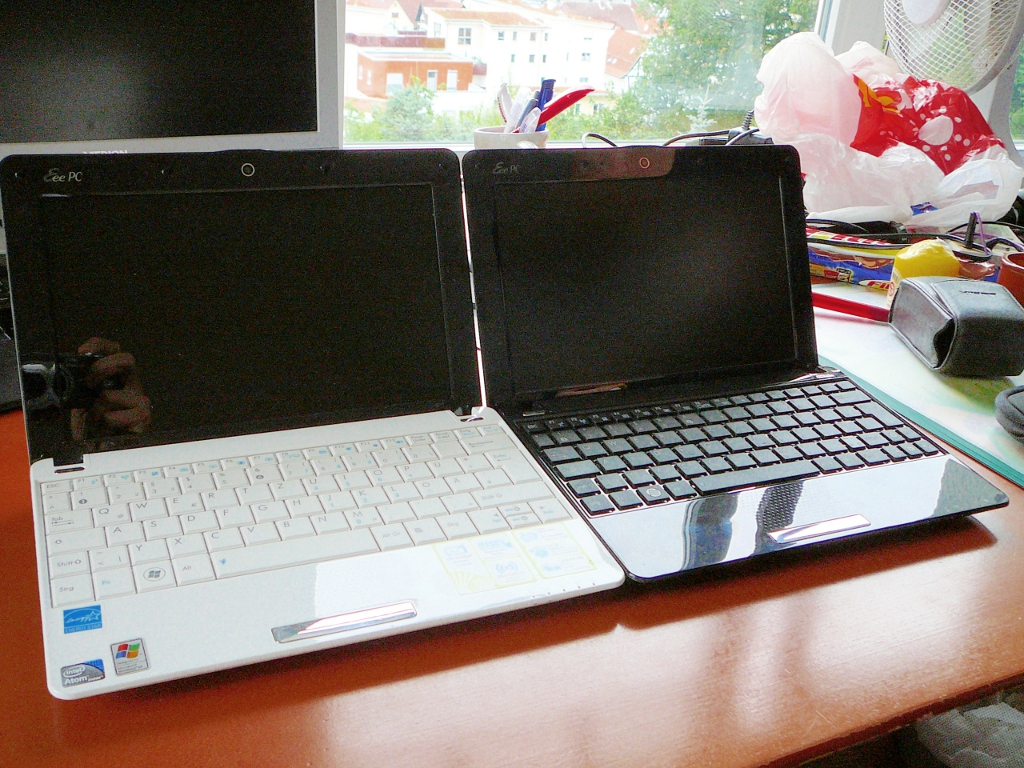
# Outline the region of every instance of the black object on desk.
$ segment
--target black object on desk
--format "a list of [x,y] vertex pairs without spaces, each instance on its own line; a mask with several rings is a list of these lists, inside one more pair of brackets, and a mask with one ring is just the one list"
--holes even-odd
[[21,403],[21,394],[15,345],[13,341],[0,329],[0,413],[20,407]]
[[939,373],[958,376],[995,377],[1020,374],[1024,368],[1024,310],[1002,285],[987,282],[944,277],[919,277],[902,280],[890,313],[890,322],[898,335],[925,364]]
[[1024,385],[1002,391],[997,396],[995,401],[996,415],[997,422],[1010,434],[1019,440],[1024,441]]

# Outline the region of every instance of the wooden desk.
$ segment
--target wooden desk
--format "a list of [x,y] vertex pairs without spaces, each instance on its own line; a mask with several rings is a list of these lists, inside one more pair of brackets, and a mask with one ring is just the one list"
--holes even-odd
[[21,413],[0,416],[0,565],[3,589],[0,641],[7,671],[0,689],[0,764],[37,768],[233,766],[530,765],[561,766],[717,766],[790,765],[905,725],[924,713],[950,708],[1024,678],[1024,491],[996,478],[1012,497],[1011,507],[964,519],[947,520],[868,542],[850,542],[709,577],[644,588],[629,585],[614,592],[484,620],[71,703],[53,699],[45,689],[26,455]]

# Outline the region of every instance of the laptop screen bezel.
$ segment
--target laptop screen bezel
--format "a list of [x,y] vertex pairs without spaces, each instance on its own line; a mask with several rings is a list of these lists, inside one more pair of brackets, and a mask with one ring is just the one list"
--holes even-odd
[[[695,175],[713,185],[717,177],[753,168],[777,177],[782,206],[780,214],[784,234],[794,336],[792,359],[773,363],[762,370],[716,371],[715,376],[768,374],[771,370],[812,371],[818,366],[811,295],[799,158],[794,148],[785,146],[706,147],[634,147],[590,149],[496,150],[472,151],[462,158],[474,284],[480,330],[484,381],[488,404],[505,414],[517,413],[539,402],[550,402],[556,391],[517,389],[510,341],[512,316],[497,247],[496,214],[499,187],[521,185],[524,191],[535,182],[600,182],[604,180],[659,178]],[[652,381],[624,382],[631,389],[693,382],[693,377],[685,374]],[[755,200],[737,200],[735,216],[743,216],[743,206],[760,204]],[[577,382],[583,390],[594,382]]]
[[443,398],[396,403],[385,407],[359,407],[269,420],[186,427],[121,436],[116,440],[79,444],[72,438],[67,407],[28,409],[26,415],[30,460],[52,459],[57,466],[81,462],[83,454],[296,428],[438,410],[466,413],[481,404],[458,158],[450,150],[412,149],[404,150],[325,150],[280,152],[244,150],[213,153],[125,155],[11,156],[0,165],[0,185],[5,214],[15,331],[20,365],[29,360],[57,360],[55,324],[42,228],[41,208],[46,197],[56,194],[72,196],[283,189],[318,189],[384,186],[430,185],[443,309],[448,369],[448,392]]

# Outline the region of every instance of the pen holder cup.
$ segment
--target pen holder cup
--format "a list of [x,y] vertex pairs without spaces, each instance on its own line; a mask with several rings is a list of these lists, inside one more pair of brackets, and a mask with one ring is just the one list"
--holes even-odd
[[547,130],[538,131],[530,133],[504,133],[504,126],[476,128],[473,135],[475,149],[503,149],[526,148],[543,148],[546,144],[549,134]]

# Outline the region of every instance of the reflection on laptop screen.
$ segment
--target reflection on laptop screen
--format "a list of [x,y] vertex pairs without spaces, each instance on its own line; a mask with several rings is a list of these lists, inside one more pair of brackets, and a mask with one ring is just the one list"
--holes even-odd
[[[199,424],[270,423],[282,417],[390,407],[398,403],[443,402],[451,392],[445,335],[436,331],[444,322],[431,187],[425,184],[407,186],[50,197],[43,206],[44,236],[49,257],[56,351],[71,357],[89,349],[88,339],[101,339],[134,356],[141,384],[153,404],[153,431],[175,431]],[[380,254],[401,253],[403,258],[390,261]]]
[[661,178],[497,184],[495,191],[496,248],[509,318],[509,352],[517,392],[536,392],[742,367],[769,362],[788,362],[796,358],[781,192],[743,220],[732,217],[730,201],[780,187],[755,169],[707,184],[707,179]]

